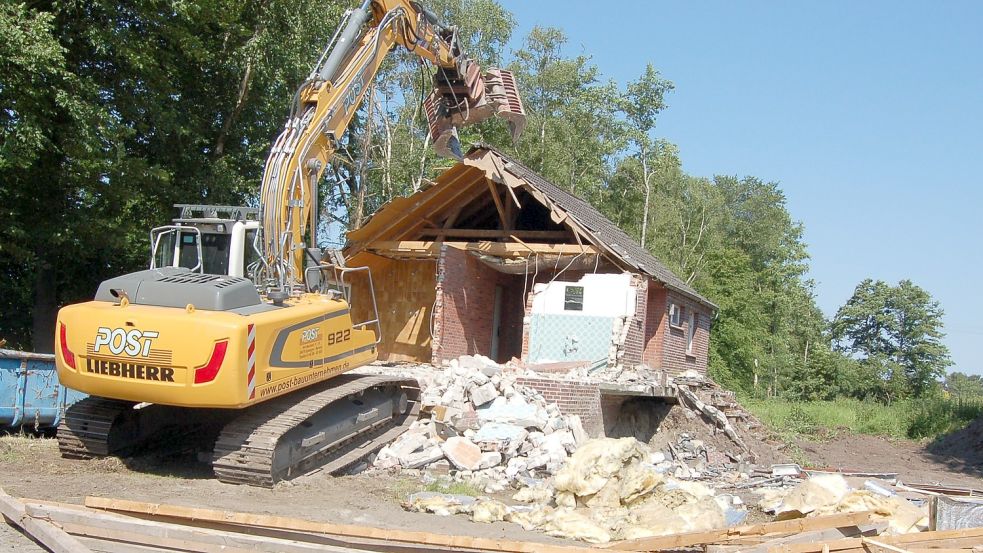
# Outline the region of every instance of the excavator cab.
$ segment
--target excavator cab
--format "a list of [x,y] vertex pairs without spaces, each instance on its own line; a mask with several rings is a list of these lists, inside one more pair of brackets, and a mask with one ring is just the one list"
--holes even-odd
[[259,262],[259,254],[254,244],[260,225],[258,208],[177,204],[180,214],[170,225],[153,228],[150,234],[151,244],[150,269],[166,267],[183,267],[197,273],[243,277],[251,274],[253,266]]

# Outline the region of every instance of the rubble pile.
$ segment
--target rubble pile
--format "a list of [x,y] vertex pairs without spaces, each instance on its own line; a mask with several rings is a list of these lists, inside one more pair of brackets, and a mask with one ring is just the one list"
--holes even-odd
[[489,493],[503,490],[518,478],[552,475],[565,463],[569,454],[588,438],[578,417],[563,415],[556,404],[548,404],[536,390],[514,384],[519,373],[480,356],[464,356],[443,369],[431,371],[422,382],[421,412],[429,415],[415,421],[407,431],[379,452],[372,465],[378,469],[413,469],[442,466],[453,471],[456,477],[476,484]]
[[841,474],[818,474],[805,479],[786,475],[755,483],[745,474],[732,471],[711,483],[676,476],[680,465],[632,438],[603,438],[590,440],[581,445],[552,478],[520,480],[526,485],[512,496],[513,506],[496,499],[423,492],[411,495],[403,504],[407,510],[445,515],[461,513],[478,522],[507,521],[554,536],[596,543],[719,529],[742,525],[750,511],[736,491],[754,486],[751,493],[762,498],[755,507],[779,520],[870,511],[881,524],[883,536],[924,531],[928,526],[927,505],[918,506],[875,482],[867,481],[861,489],[854,489]]
[[514,494],[512,499],[521,504],[508,506],[498,500],[426,493],[411,495],[404,506],[410,510],[441,514],[466,513],[475,521],[508,521],[555,536],[576,539],[594,543],[606,543],[614,539],[626,539],[719,528],[741,523],[748,514],[741,499],[732,494],[719,494],[712,488],[700,482],[675,478],[672,474],[681,467],[677,462],[666,460],[665,455],[632,438],[586,440],[550,479],[524,481],[527,485]]

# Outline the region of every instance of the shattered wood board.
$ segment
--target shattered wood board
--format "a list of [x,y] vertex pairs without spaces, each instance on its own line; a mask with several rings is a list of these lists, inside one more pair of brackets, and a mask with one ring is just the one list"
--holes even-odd
[[593,362],[606,361],[609,357],[615,318],[609,317],[545,314],[535,314],[531,316],[528,363],[580,360]]
[[[436,262],[427,260],[417,261],[397,261],[363,253],[349,264],[355,267],[356,261],[371,268],[382,331],[381,341],[379,345],[379,359],[391,362],[407,361],[416,362],[430,362],[432,358],[430,328],[431,314],[436,296],[435,285]],[[371,319],[371,299],[368,294],[368,279],[362,276],[355,276],[353,284],[353,302],[352,311],[353,323]]]

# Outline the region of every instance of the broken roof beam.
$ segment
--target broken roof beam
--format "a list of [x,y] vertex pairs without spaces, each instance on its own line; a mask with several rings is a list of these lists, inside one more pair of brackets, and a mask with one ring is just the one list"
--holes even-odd
[[[473,192],[472,186],[475,182],[475,175],[471,167],[459,164],[453,167],[438,178],[438,184],[443,185],[426,190],[414,200],[403,198],[394,199],[390,204],[400,204],[397,213],[402,217],[391,217],[383,222],[376,213],[363,227],[347,233],[351,244],[346,250],[346,256],[351,257],[363,250],[374,241],[406,233],[423,223],[420,219],[405,215],[420,211],[428,214],[440,212],[469,191]],[[462,181],[462,186],[453,186]],[[406,228],[408,221],[410,225]]]
[[453,229],[424,228],[419,231],[422,236],[448,237],[475,238],[483,238],[487,239],[500,238],[508,238],[511,236],[528,239],[562,239],[570,237],[570,233],[565,230],[556,231],[548,230],[506,230],[484,229]]
[[501,228],[507,230],[511,228],[510,222],[505,210],[503,203],[497,189],[495,182],[491,179],[486,179],[488,190],[492,198],[501,223]]
[[[513,258],[519,258],[533,256],[540,254],[565,255],[597,255],[602,253],[600,249],[593,246],[581,246],[566,244],[475,242],[442,242],[446,246],[472,252],[477,252],[491,256]],[[396,256],[427,258],[436,258],[440,254],[441,243],[433,241],[381,241],[371,244],[366,248],[369,252],[387,257]]]

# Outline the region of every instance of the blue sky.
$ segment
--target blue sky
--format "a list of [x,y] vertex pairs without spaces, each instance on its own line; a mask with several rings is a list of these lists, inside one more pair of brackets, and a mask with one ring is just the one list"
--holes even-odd
[[735,2],[731,1],[617,2],[499,0],[518,17],[517,42],[536,24],[563,28],[569,39],[567,55],[589,54],[606,77],[623,84],[637,77],[649,61],[676,85],[655,134],[679,145],[685,170],[693,175],[737,174],[781,182],[792,216],[804,223],[820,307],[830,316],[848,299],[857,283],[868,277],[894,283],[907,277],[930,292],[944,308],[946,339],[958,371],[983,373],[983,301],[981,293],[983,221],[980,175],[983,164],[983,2]]

